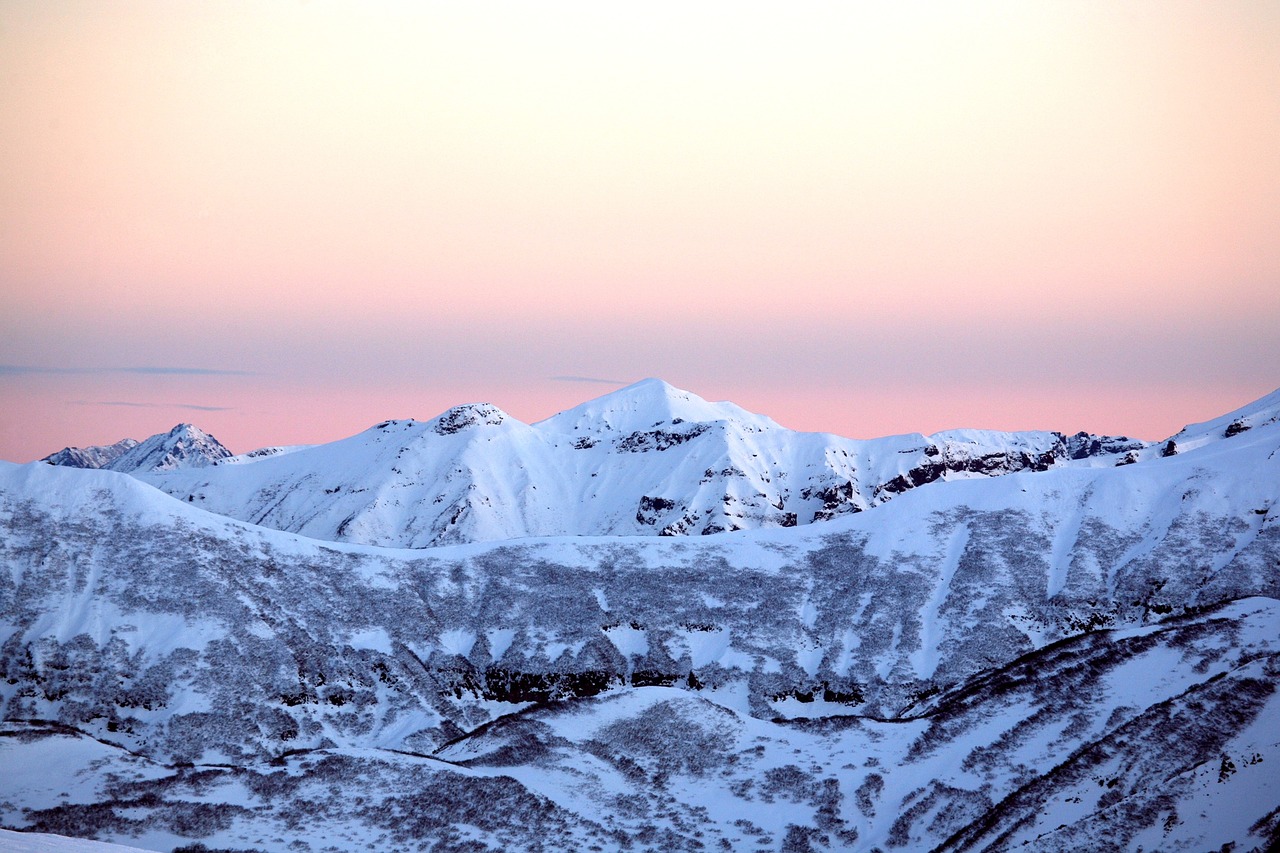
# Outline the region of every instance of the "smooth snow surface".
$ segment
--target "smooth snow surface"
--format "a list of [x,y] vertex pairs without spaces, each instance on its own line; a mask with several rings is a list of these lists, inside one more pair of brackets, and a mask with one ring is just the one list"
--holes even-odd
[[16,832],[8,830],[0,829],[0,850],[4,853],[137,853],[140,848],[41,833]]

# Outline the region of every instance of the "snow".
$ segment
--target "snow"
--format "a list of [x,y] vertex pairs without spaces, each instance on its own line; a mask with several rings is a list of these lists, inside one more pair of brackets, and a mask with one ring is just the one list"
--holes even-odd
[[647,632],[643,629],[624,624],[601,629],[604,634],[623,656],[629,658],[642,657],[648,653],[649,647]]
[[440,646],[446,653],[466,657],[470,652],[476,641],[476,634],[472,631],[460,628],[447,630],[440,633]]
[[88,840],[68,838],[63,836],[41,833],[15,832],[10,830],[0,829],[0,849],[8,853],[136,853],[140,848]]
[[[529,426],[485,402],[458,406],[429,421],[388,420],[350,438],[328,444],[232,458],[215,442],[187,425],[145,441],[117,463],[182,501],[238,519],[322,539],[415,549],[456,543],[567,535],[690,535],[804,525],[884,504],[919,479],[957,480],[998,476],[1052,455],[1051,466],[1085,466],[1113,456],[1107,448],[1145,445],[1108,439],[1102,456],[1071,460],[1072,441],[1058,433],[955,430],[929,437],[916,434],[861,441],[826,434],[794,432],[727,402],[711,403],[658,380],[645,380]],[[192,448],[174,462],[174,444]]]
[[728,629],[719,628],[710,630],[685,629],[674,634],[672,654],[678,657],[687,654],[694,670],[701,669],[713,663],[728,662],[726,656],[730,653],[731,633]]
[[[0,464],[0,597],[3,659],[0,804],[6,824],[35,826],[31,811],[123,799],[114,813],[146,824],[114,838],[166,851],[190,840],[171,831],[178,803],[241,804],[245,809],[200,838],[211,848],[403,849],[393,826],[445,802],[452,810],[427,839],[519,849],[531,836],[564,849],[658,846],[645,827],[688,841],[695,828],[707,848],[782,848],[791,826],[826,834],[829,849],[934,849],[959,832],[973,849],[1030,842],[1042,849],[1094,849],[1117,831],[1126,850],[1264,846],[1249,828],[1280,799],[1280,702],[1274,690],[1280,635],[1275,569],[1280,539],[1272,509],[1280,498],[1280,401],[1241,409],[1250,429],[1224,435],[1235,418],[1185,432],[1182,452],[1118,467],[1089,459],[1044,470],[976,477],[968,470],[817,524],[753,529],[694,538],[656,537],[619,498],[598,530],[632,525],[634,534],[458,541],[421,550],[317,540],[207,511],[225,485],[285,482],[245,471],[309,476],[269,500],[300,524],[310,489],[329,501],[359,486],[399,512],[355,518],[350,526],[398,543],[413,514],[403,504],[422,483],[466,492],[476,531],[495,532],[506,517],[568,525],[597,520],[532,468],[581,476],[595,464],[605,504],[628,482],[652,498],[680,494],[652,484],[718,484],[705,505],[745,505],[752,489],[802,479],[812,450],[864,485],[928,458],[1032,448],[1056,434],[908,436],[855,447],[786,431],[648,383],[636,407],[619,398],[564,421],[602,442],[586,450],[547,427],[523,425],[490,406],[459,407],[432,421],[386,421],[342,449],[328,446],[146,477],[198,486],[171,496],[120,472]],[[708,429],[665,450],[617,448],[664,405],[670,434],[703,422]],[[502,675],[547,679],[557,701],[512,701],[485,679]],[[486,807],[504,784],[546,799],[524,812]],[[640,671],[670,678],[671,687],[630,688],[625,677]],[[391,482],[360,479],[379,458],[401,470]],[[861,701],[826,702],[823,686],[864,691]],[[603,675],[581,692],[560,676]],[[1236,769],[1218,781],[1224,754]]]
[[516,634],[515,629],[505,628],[486,630],[485,635],[488,641],[490,653],[493,660],[499,660],[511,646]]
[[359,649],[368,649],[387,654],[392,654],[392,642],[385,629],[375,627],[364,630],[352,632],[349,642],[352,647]]

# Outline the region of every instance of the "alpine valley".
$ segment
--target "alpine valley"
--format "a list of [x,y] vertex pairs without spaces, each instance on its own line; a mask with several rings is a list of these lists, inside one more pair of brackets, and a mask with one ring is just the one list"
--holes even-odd
[[861,440],[787,430],[767,418],[648,379],[530,426],[485,403],[459,406],[429,421],[388,420],[332,445],[267,448],[238,456],[191,424],[139,442],[66,449],[29,465],[0,464],[0,826],[0,849],[97,850],[84,838],[158,851],[882,850],[1274,850],[1280,839],[1280,392],[1156,443],[1083,433],[962,431]]

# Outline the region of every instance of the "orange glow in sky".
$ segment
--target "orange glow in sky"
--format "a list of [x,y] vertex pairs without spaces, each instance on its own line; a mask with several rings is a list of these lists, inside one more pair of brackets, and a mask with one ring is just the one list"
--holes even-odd
[[611,389],[560,377],[629,381],[655,375],[710,399],[728,398],[792,427],[859,436],[954,427],[1085,429],[1157,439],[1276,389],[1280,373],[1280,6],[1266,2],[746,3],[437,3],[85,4],[11,0],[0,7],[0,459],[26,461],[68,445],[105,443],[193,420],[235,449],[337,439],[387,417],[431,417],[451,404],[484,399],[531,421]]

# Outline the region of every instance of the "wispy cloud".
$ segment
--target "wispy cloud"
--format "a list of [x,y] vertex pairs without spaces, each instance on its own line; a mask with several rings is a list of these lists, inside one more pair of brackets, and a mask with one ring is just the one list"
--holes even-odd
[[112,369],[119,372],[139,374],[202,375],[257,375],[251,371],[184,367],[123,367]]
[[144,408],[184,409],[202,411],[230,411],[233,407],[211,406],[194,404],[172,403],[157,403],[122,401],[94,401],[78,400],[72,402],[77,405],[94,406],[131,407]]
[[618,380],[603,378],[568,375],[566,376],[554,376],[549,378],[553,381],[615,385],[621,386],[629,383]]
[[128,374],[161,375],[258,375],[250,371],[173,366],[85,367],[81,366],[65,367],[55,367],[0,364],[0,375],[97,374],[123,373]]

